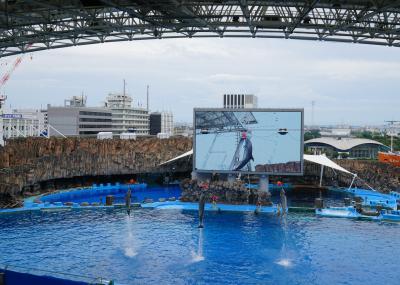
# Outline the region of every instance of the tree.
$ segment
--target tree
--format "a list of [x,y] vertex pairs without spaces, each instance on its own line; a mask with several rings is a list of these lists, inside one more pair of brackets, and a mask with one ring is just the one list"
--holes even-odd
[[320,138],[321,136],[319,130],[310,130],[312,131],[308,131],[304,133],[304,139],[305,141],[316,138]]

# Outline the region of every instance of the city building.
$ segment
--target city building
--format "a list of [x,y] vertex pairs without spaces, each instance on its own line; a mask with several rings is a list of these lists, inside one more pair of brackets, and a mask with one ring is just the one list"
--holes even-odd
[[223,97],[223,107],[226,108],[236,109],[249,108],[257,108],[258,106],[258,100],[257,96],[250,94],[224,94]]
[[112,112],[105,108],[86,107],[86,98],[73,96],[71,100],[66,100],[63,107],[55,107],[48,105],[47,115],[49,127],[49,136],[91,136],[96,137],[99,132],[112,132]]
[[21,137],[38,136],[46,136],[48,127],[47,122],[47,111],[43,110],[31,109],[15,109],[10,112],[2,115],[3,122],[2,126],[3,130],[3,136],[5,139],[9,139]]
[[150,116],[150,120],[149,118],[150,124],[150,135],[156,135],[159,133],[161,133],[161,113],[151,113]]
[[351,133],[352,131],[351,127],[347,126],[336,126],[338,127],[327,128],[320,131],[320,135],[324,137],[351,137]]
[[346,158],[365,159],[376,159],[379,151],[387,151],[391,149],[379,142],[372,140],[368,139],[356,138],[342,138],[324,137],[304,141],[305,149],[310,153],[315,154],[325,154],[330,157],[337,158],[341,158],[348,157]]
[[193,136],[193,128],[191,124],[185,123],[178,123],[174,124],[174,135],[179,136],[183,136],[188,137]]
[[173,116],[172,112],[168,112],[165,111],[161,112],[154,112],[150,114],[150,135],[157,135],[160,133],[170,136],[174,134],[174,129]]
[[126,132],[133,132],[138,135],[149,135],[149,113],[147,109],[138,107],[132,107],[132,103],[133,101],[132,97],[124,93],[120,94],[116,93],[110,93],[106,98],[105,107],[112,112],[112,130],[114,134],[120,134]]

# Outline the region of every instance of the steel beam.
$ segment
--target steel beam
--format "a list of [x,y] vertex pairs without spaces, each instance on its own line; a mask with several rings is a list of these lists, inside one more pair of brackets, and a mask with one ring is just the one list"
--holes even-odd
[[[101,0],[90,3],[78,0],[60,0],[54,1],[32,0],[0,1],[0,57],[14,55],[20,53],[78,45],[83,45],[106,42],[139,40],[159,38],[203,37],[250,37],[332,41],[394,46],[400,47],[400,1],[378,0],[305,0],[301,1],[291,0],[282,1],[240,0],[204,0],[200,1],[180,0]],[[29,50],[24,49],[29,44]]]

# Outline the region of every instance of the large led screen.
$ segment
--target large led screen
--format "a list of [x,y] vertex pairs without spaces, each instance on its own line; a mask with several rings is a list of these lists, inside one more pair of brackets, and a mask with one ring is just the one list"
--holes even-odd
[[194,170],[200,172],[239,173],[293,175],[302,175],[303,171],[303,109],[202,109],[194,109]]

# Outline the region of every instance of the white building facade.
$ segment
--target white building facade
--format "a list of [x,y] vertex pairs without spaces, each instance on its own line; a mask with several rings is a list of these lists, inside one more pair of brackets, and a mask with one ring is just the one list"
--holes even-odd
[[112,130],[114,134],[120,134],[126,132],[134,132],[138,135],[149,135],[149,113],[147,109],[138,107],[132,107],[133,100],[131,96],[125,94],[111,93],[106,98],[105,107],[111,110],[112,114]]
[[167,137],[174,135],[174,130],[173,113],[171,112],[164,111],[160,112],[155,112],[151,113],[150,118],[150,134],[153,135],[157,135],[157,137],[160,133],[162,137],[168,136]]
[[161,113],[161,133],[164,133],[169,135],[172,136],[174,132],[174,126],[173,117],[173,113],[171,112],[164,111],[162,112]]
[[52,136],[67,136],[92,137],[96,137],[99,132],[111,132],[112,128],[112,116],[111,111],[105,108],[86,107],[84,106],[80,107],[70,106],[58,107],[48,106],[49,135]]
[[45,110],[25,109],[15,109],[11,112],[2,114],[2,119],[3,123],[2,126],[3,136],[5,139],[9,139],[21,137],[40,136],[47,136],[48,125],[47,124],[47,113]]

